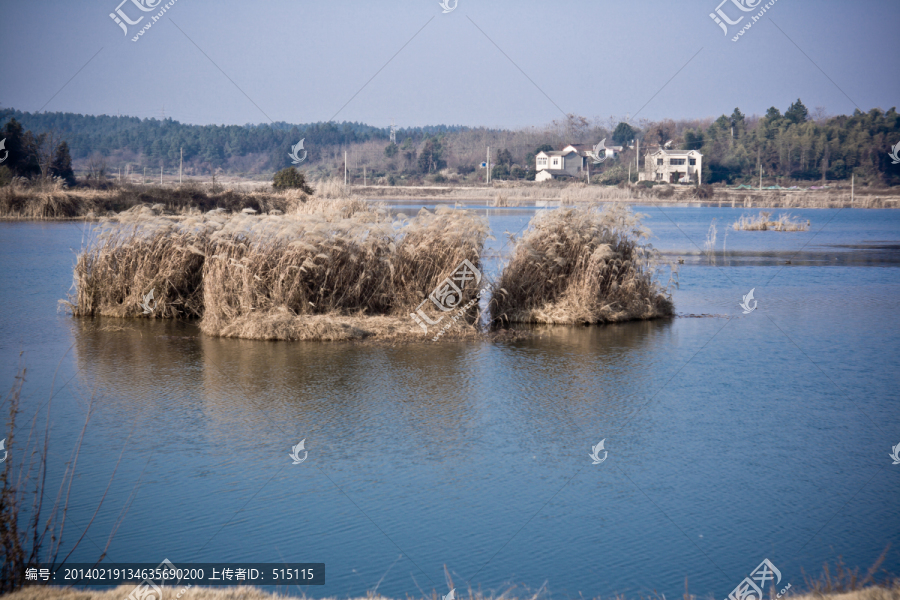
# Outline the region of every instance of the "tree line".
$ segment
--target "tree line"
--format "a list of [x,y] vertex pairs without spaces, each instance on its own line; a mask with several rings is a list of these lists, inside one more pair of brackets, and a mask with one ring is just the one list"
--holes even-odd
[[[655,147],[699,150],[704,156],[704,183],[750,183],[762,171],[767,178],[798,181],[857,179],[870,184],[900,185],[900,169],[889,156],[892,145],[900,142],[900,116],[895,108],[828,117],[820,107],[811,113],[799,99],[783,111],[773,106],[762,116],[745,116],[739,108],[718,118],[627,122],[613,117],[591,120],[574,114],[539,128],[508,130],[451,126],[408,128],[397,131],[397,143],[390,142],[390,130],[357,123],[270,124],[237,126],[185,125],[173,120],[141,119],[133,117],[89,116],[67,113],[24,113],[13,110],[0,111],[0,121],[8,135],[33,148],[25,164],[17,163],[16,169],[26,175],[53,171],[50,142],[67,141],[58,166],[64,170],[67,155],[75,159],[91,159],[129,150],[143,163],[177,165],[183,148],[185,162],[200,165],[200,171],[233,170],[238,157],[255,157],[253,170],[274,172],[290,165],[290,146],[305,138],[308,155],[303,168],[318,177],[343,174],[344,152],[348,153],[351,171],[361,171],[364,165],[371,177],[444,180],[446,174],[472,178],[491,146],[492,179],[534,179],[536,154],[543,150],[560,149],[570,143],[595,144],[605,138],[608,145],[624,146],[621,155],[591,168],[591,173],[601,184],[625,181],[629,166],[636,171],[635,155],[639,143],[642,154]],[[38,133],[7,131],[12,123]]]

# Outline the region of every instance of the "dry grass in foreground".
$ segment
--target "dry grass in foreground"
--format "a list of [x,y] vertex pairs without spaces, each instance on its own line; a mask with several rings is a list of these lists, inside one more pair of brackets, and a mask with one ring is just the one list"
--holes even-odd
[[772,212],[761,211],[756,217],[747,216],[743,216],[732,225],[733,229],[739,231],[768,231],[766,230],[791,232],[800,231],[807,231],[809,227],[809,221],[805,224],[787,214],[781,214],[776,219],[771,219]]
[[593,324],[655,318],[674,315],[674,306],[666,288],[655,280],[662,265],[658,252],[645,242],[651,233],[640,225],[640,217],[622,205],[612,205],[601,210],[596,207],[562,208],[534,216],[528,231],[517,241],[510,264],[504,269],[491,302],[491,313],[494,324],[517,322],[553,324]]
[[[243,586],[231,588],[212,588],[192,587],[182,592],[182,587],[164,587],[161,600],[219,600],[275,600],[291,597],[296,597],[301,594],[294,589],[295,596],[290,596],[268,593],[254,587]],[[6,596],[10,600],[121,600],[128,597],[135,586],[121,586],[107,590],[78,590],[54,587],[28,587]],[[900,600],[900,585],[889,587],[871,587],[843,593],[813,593],[805,595],[793,595],[787,596],[794,600]],[[461,600],[500,600],[501,597],[507,600],[516,600],[516,596],[508,594],[497,596],[490,594],[483,594],[470,590],[468,594],[457,592],[457,597]],[[383,596],[376,593],[367,596],[349,600],[388,600]],[[530,594],[520,597],[524,600],[534,600],[537,596]],[[615,600],[626,600],[623,596],[618,595],[609,597]],[[434,595],[424,600],[437,600],[438,596]]]
[[[327,200],[315,198],[298,205],[291,214],[255,216],[214,211],[185,218],[158,216],[145,206],[104,223],[93,240],[79,255],[75,269],[75,293],[66,305],[75,316],[202,318],[201,329],[209,335],[272,340],[346,340],[376,336],[388,338],[424,337],[408,314],[465,259],[477,266],[488,229],[486,221],[467,211],[439,208],[433,213],[424,209],[410,219],[403,215],[394,220],[380,204],[351,199]],[[448,334],[450,339],[476,335],[471,318],[460,320]],[[148,316],[142,303],[152,289],[155,304]]]

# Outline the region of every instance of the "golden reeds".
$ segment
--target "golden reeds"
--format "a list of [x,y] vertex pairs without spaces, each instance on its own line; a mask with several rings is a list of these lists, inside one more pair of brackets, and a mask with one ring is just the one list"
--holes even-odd
[[596,207],[562,208],[533,217],[529,230],[517,242],[511,261],[502,274],[491,301],[491,315],[494,323],[525,322],[555,324],[589,324],[653,318],[672,315],[674,308],[670,295],[655,279],[661,264],[658,252],[644,242],[650,234],[640,223],[641,216],[620,205],[613,205],[601,210]]
[[761,211],[757,216],[743,216],[735,222],[732,226],[734,230],[742,231],[786,231],[790,232],[797,231],[807,231],[809,227],[809,222],[804,224],[787,214],[782,214],[773,220],[771,218],[772,212]]
[[[355,199],[328,200],[312,199],[285,215],[228,214],[220,210],[184,218],[161,216],[158,210],[142,206],[103,223],[75,262],[75,294],[67,304],[75,316],[155,317],[166,318],[202,317],[201,329],[208,334],[259,339],[348,339],[370,335],[418,331],[409,313],[465,259],[477,266],[488,230],[486,220],[469,212],[440,207],[433,213],[423,209],[415,216],[392,218],[382,205]],[[369,322],[368,328],[359,328],[353,319],[378,316],[394,318],[394,322]],[[153,290],[153,301],[145,300]]]

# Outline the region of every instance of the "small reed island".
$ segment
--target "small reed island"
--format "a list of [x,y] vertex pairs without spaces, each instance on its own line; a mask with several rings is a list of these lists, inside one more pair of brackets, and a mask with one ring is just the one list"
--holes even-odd
[[[624,206],[563,208],[537,215],[512,250],[512,258],[493,287],[481,276],[483,247],[489,233],[487,220],[471,211],[440,207],[434,212],[423,209],[413,216],[391,214],[383,204],[351,198],[327,199],[312,197],[268,214],[232,213],[219,209],[179,217],[142,205],[101,221],[78,256],[74,271],[74,293],[64,304],[75,317],[197,319],[204,334],[248,339],[330,341],[370,338],[397,341],[474,339],[512,323],[595,324],[672,316],[675,310],[668,289],[657,282],[664,264],[646,240],[649,235],[637,216]],[[479,298],[487,296],[488,319],[482,319]]]

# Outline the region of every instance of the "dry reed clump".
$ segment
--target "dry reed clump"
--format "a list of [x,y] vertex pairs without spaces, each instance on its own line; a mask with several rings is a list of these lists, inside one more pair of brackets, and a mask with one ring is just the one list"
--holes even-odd
[[775,220],[770,220],[771,212],[762,211],[756,216],[743,216],[732,225],[735,230],[752,231],[765,231],[769,230],[778,231],[807,231],[809,227],[809,222],[804,224],[787,214],[781,214]]
[[490,202],[490,206],[495,207],[512,207],[519,206],[520,200],[516,198],[511,198],[508,194],[502,193],[498,193]]
[[81,202],[66,191],[66,186],[60,178],[54,178],[44,181],[32,183],[17,177],[8,185],[3,187],[0,193],[0,217],[19,219],[32,219],[36,220],[72,218],[78,216],[83,207],[94,208],[93,198],[87,198],[85,202]]
[[661,261],[658,253],[651,245],[640,243],[651,234],[639,224],[641,216],[620,205],[614,205],[601,210],[597,207],[563,208],[534,216],[528,230],[517,242],[510,264],[504,269],[491,302],[491,315],[494,323],[523,322],[554,324],[595,324],[671,316],[675,308],[667,290],[656,281]]
[[416,324],[408,316],[423,298],[465,258],[476,264],[487,233],[487,222],[471,213],[440,207],[434,214],[423,209],[415,218],[393,221],[385,210],[360,210],[354,199],[328,203],[321,212],[276,217],[235,217],[210,237],[213,247],[203,268],[203,292],[205,311],[201,327],[207,334],[256,339],[307,339],[330,340],[414,333]]
[[345,185],[339,178],[331,178],[325,180],[314,182],[315,191],[314,196],[319,198],[328,199],[336,199],[349,198],[351,195],[351,189],[349,185]]
[[106,221],[95,230],[91,241],[78,256],[74,272],[75,294],[66,304],[74,316],[90,316],[137,317],[146,314],[142,304],[146,295],[153,290],[152,312],[147,316],[165,318],[202,316],[204,310],[201,281],[201,272],[209,246],[210,234],[223,226],[226,216],[216,213],[179,220],[158,216],[149,207],[141,208],[119,215],[118,221]]

